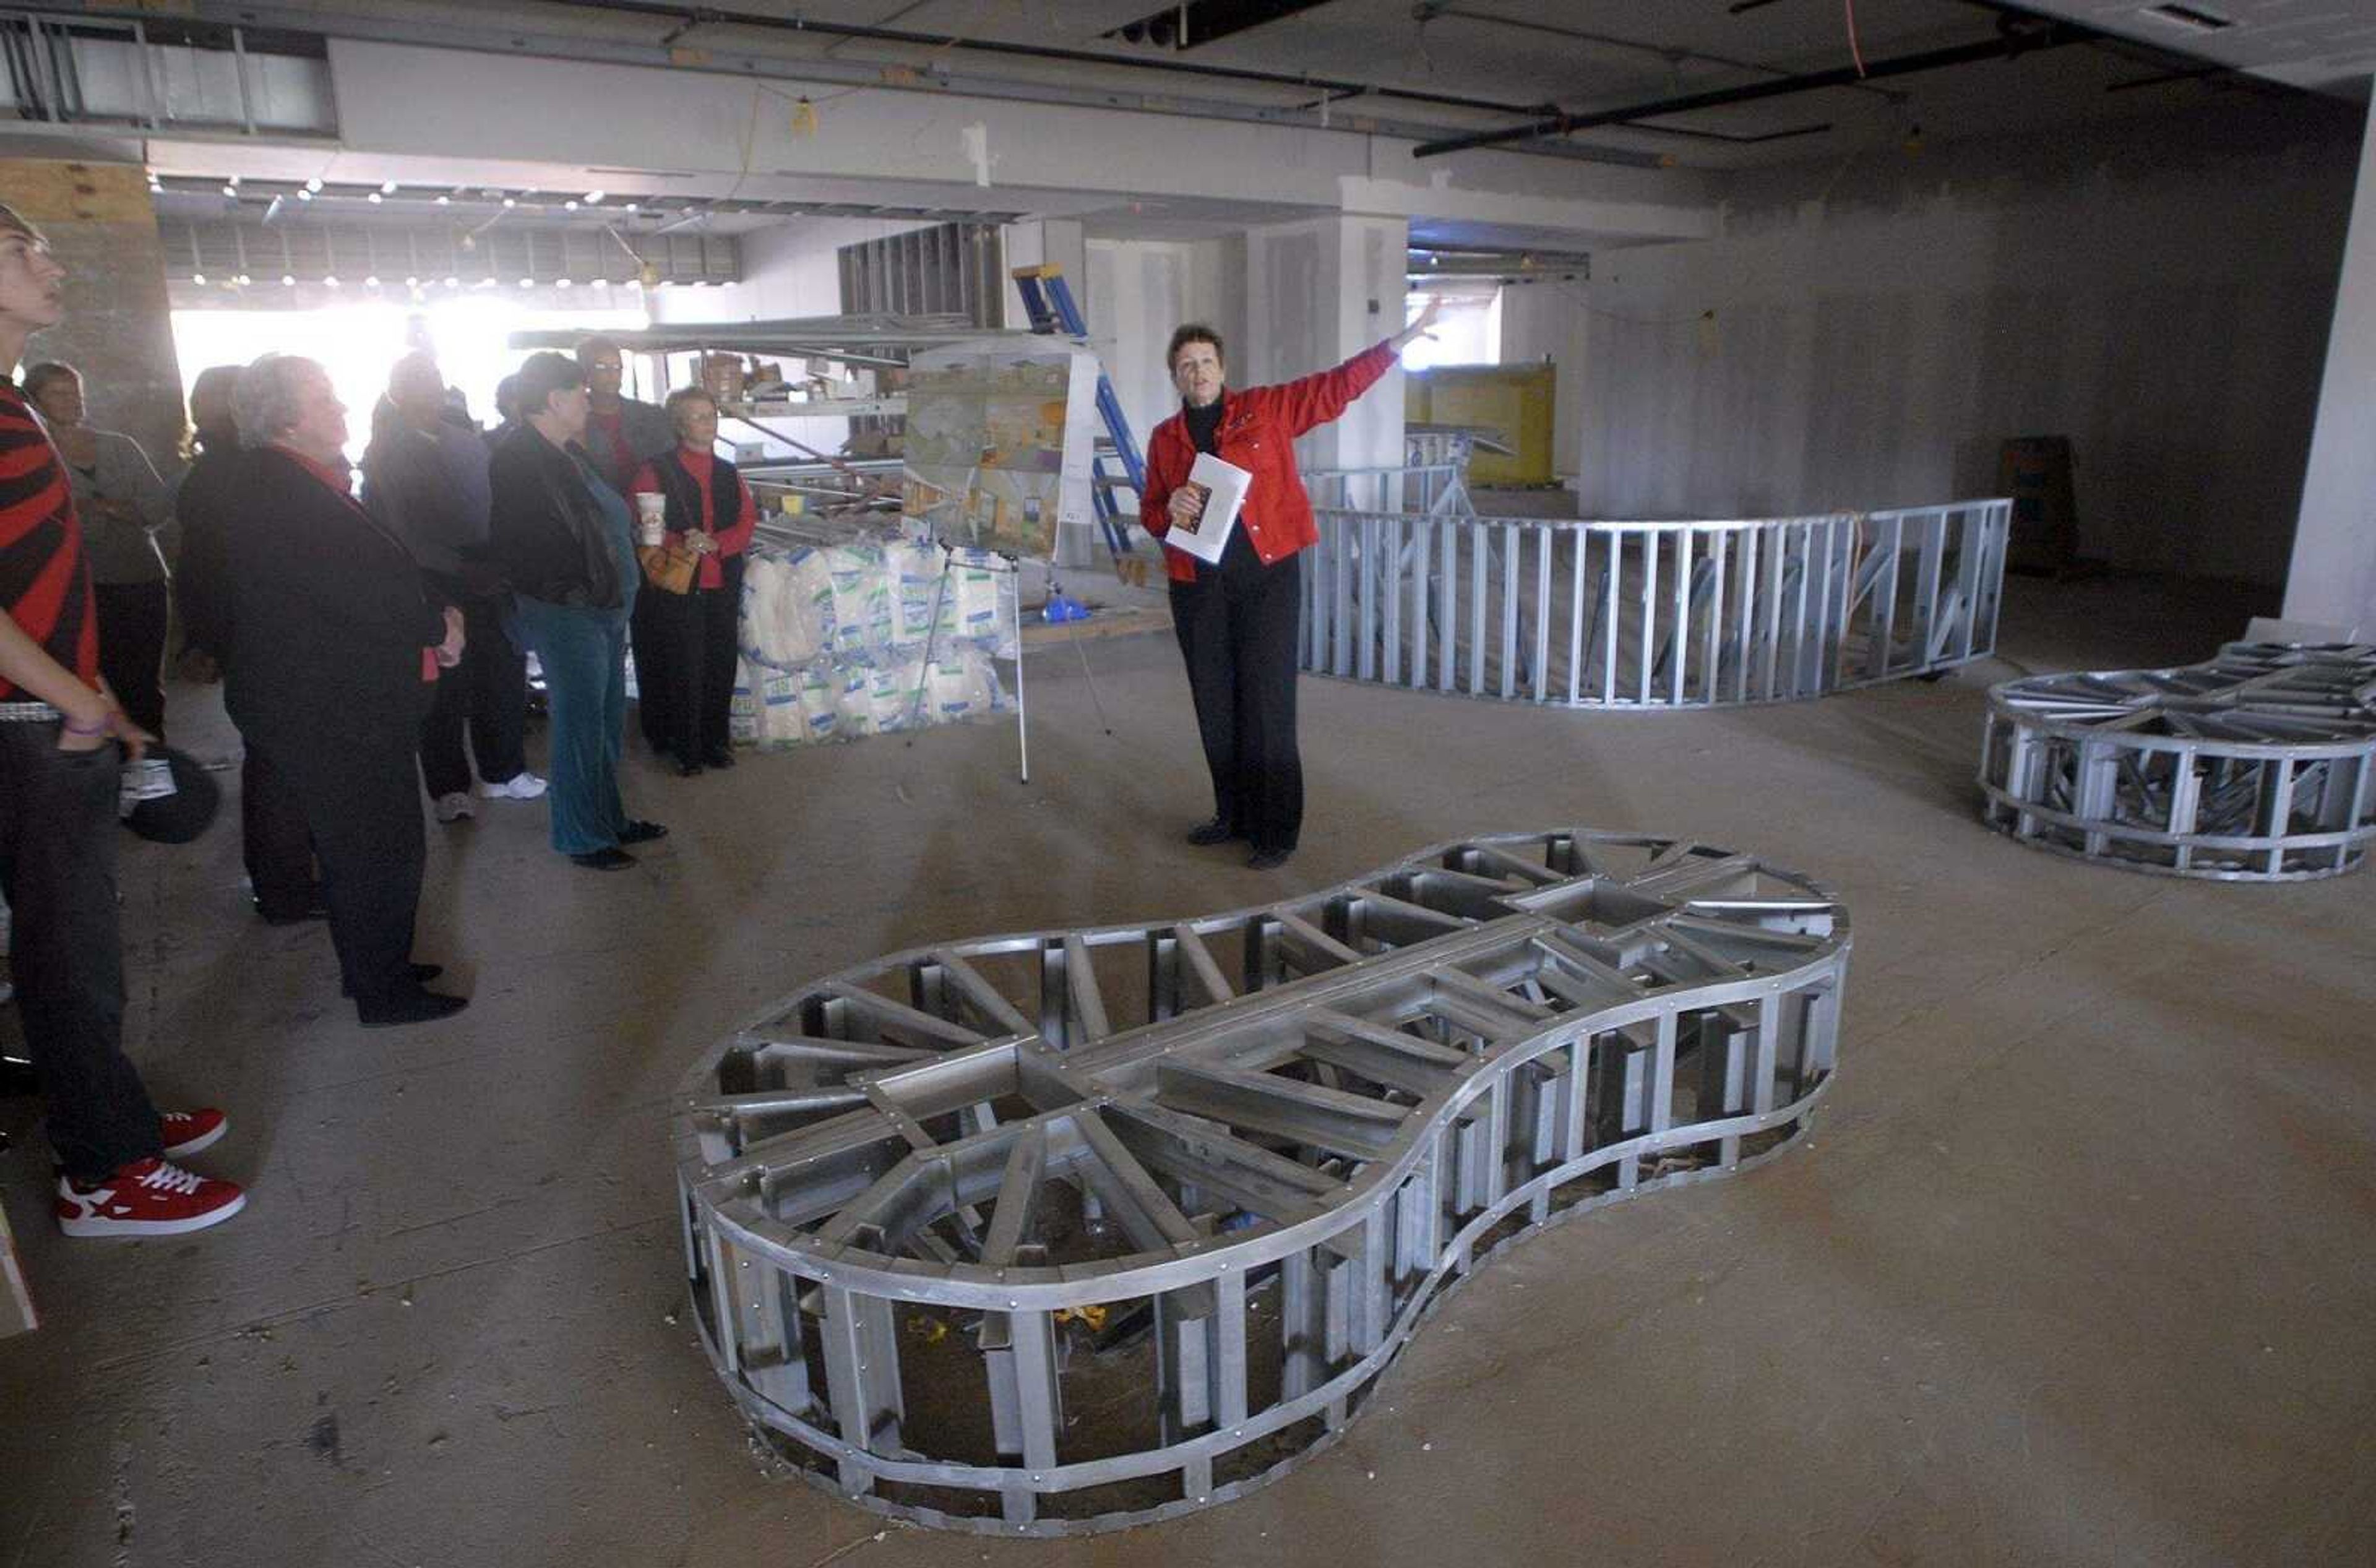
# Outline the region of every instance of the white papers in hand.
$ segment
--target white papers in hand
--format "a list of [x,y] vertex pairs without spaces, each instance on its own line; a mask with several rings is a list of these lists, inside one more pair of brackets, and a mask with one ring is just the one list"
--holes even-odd
[[1210,564],[1219,562],[1253,478],[1252,473],[1208,454],[1198,454],[1182,491],[1196,497],[1200,507],[1195,517],[1188,522],[1172,519],[1164,541]]

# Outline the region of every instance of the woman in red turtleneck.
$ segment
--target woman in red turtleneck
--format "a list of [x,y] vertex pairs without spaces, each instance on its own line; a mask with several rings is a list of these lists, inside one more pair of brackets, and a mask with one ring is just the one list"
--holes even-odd
[[663,738],[683,776],[733,765],[728,719],[737,658],[737,625],[745,552],[755,529],[757,508],[733,464],[715,455],[719,411],[709,392],[690,386],[671,394],[664,404],[680,438],[675,449],[643,465],[630,492],[665,496],[668,544],[700,554],[693,588],[681,596],[647,585],[643,591],[654,616],[650,667],[637,671],[647,727]]

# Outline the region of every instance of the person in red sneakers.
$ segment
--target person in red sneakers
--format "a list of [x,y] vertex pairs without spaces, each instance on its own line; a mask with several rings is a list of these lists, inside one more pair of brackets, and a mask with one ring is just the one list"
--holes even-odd
[[181,1234],[229,1219],[245,1202],[240,1187],[182,1170],[170,1158],[206,1147],[222,1135],[225,1119],[214,1110],[161,1117],[120,1045],[124,995],[114,877],[120,762],[140,755],[149,737],[128,719],[98,675],[98,624],[78,520],[58,457],[11,377],[30,334],[59,320],[64,273],[39,232],[10,208],[0,205],[0,889],[14,915],[11,967],[24,1033],[47,1104],[49,1137],[62,1165],[55,1209],[62,1229],[73,1236]]

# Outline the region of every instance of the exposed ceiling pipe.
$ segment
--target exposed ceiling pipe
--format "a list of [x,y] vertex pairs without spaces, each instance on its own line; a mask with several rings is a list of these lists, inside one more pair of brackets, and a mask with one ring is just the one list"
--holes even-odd
[[1775,98],[1992,60],[2014,58],[2026,53],[2092,41],[2097,35],[2084,28],[2057,23],[2031,30],[2008,30],[1998,39],[1855,65],[1608,110],[1543,118],[1519,126],[1443,138],[1420,144],[1412,152],[1417,159],[1480,148],[1527,141],[1622,123]]

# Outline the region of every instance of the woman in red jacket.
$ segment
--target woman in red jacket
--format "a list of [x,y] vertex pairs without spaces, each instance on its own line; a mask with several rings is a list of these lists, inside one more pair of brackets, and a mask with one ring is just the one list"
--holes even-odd
[[1432,299],[1407,329],[1333,369],[1282,385],[1234,391],[1226,387],[1222,339],[1211,327],[1191,323],[1174,331],[1168,350],[1168,369],[1184,401],[1182,410],[1158,425],[1150,437],[1140,520],[1159,540],[1176,521],[1193,521],[1204,498],[1183,486],[1197,452],[1209,453],[1253,474],[1235,526],[1218,564],[1166,547],[1171,606],[1215,796],[1215,816],[1186,835],[1200,847],[1242,837],[1252,842],[1251,868],[1270,869],[1284,863],[1297,848],[1302,814],[1302,778],[1295,730],[1296,646],[1301,600],[1300,552],[1317,540],[1316,528],[1292,451],[1293,439],[1336,418],[1393,366],[1400,350],[1432,326],[1438,307]]
[[680,439],[676,448],[644,464],[631,483],[630,493],[665,496],[667,541],[673,548],[693,550],[700,558],[690,591],[672,595],[647,582],[640,593],[652,602],[644,652],[653,656],[637,671],[647,729],[662,738],[683,777],[735,766],[731,745],[730,709],[737,659],[737,630],[745,552],[754,538],[757,517],[754,497],[733,464],[715,455],[720,414],[714,397],[703,387],[688,386],[671,393],[664,404]]

